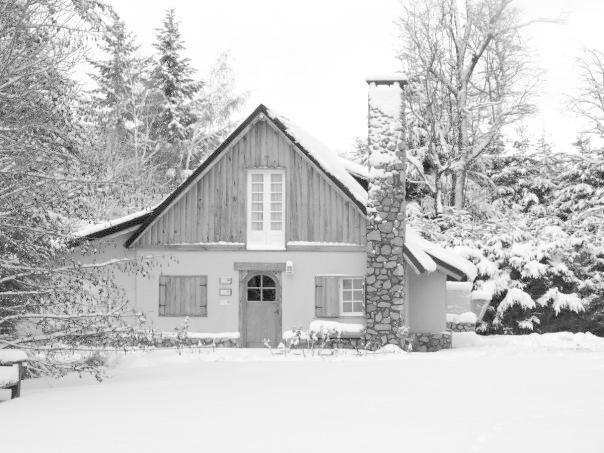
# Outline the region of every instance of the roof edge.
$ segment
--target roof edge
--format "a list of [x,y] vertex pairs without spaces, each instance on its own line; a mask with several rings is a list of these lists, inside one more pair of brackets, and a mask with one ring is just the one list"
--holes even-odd
[[265,105],[261,103],[254,110],[214,151],[210,156],[197,167],[193,173],[159,204],[136,231],[125,241],[124,245],[127,249],[136,241],[153,221],[178,197],[186,190],[193,181],[197,179],[202,172],[250,125],[255,118],[262,114],[269,120],[315,165],[359,208],[363,214],[367,213],[365,205],[359,201],[345,185],[341,181],[325,168],[318,161],[296,138],[289,133],[286,125],[281,122],[278,117],[271,115],[269,110]]

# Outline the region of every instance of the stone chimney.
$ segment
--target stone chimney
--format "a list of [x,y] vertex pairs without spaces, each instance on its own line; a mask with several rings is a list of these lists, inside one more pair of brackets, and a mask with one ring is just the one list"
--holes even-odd
[[400,74],[389,76],[368,78],[369,92],[368,130],[369,164],[370,171],[368,201],[366,289],[366,339],[374,349],[389,343],[403,347],[404,335],[403,329],[406,324],[405,313],[406,289],[403,250],[405,235],[405,149],[403,145],[403,88],[405,81]]

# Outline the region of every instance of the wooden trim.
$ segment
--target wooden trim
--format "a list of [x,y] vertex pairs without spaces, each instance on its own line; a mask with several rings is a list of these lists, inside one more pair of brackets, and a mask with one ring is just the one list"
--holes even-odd
[[157,251],[166,250],[189,251],[239,251],[246,250],[245,244],[228,244],[210,243],[206,244],[200,243],[198,244],[194,243],[188,244],[182,243],[184,244],[170,244],[151,246],[143,246],[139,248],[142,250],[159,250]]
[[462,270],[458,269],[450,264],[445,262],[438,258],[426,252],[435,262],[440,270],[444,273],[459,281],[463,282],[468,280],[468,276]]
[[260,104],[218,148],[181,184],[158,206],[151,213],[142,224],[126,241],[123,245],[127,248],[133,245],[141,236],[143,232],[157,220],[168,207],[178,200],[190,185],[198,180],[206,170],[214,164],[217,159],[225,149],[229,148],[240,136],[258,120],[268,119],[269,124],[272,124],[309,160],[326,175],[328,180],[342,191],[359,209],[364,214],[366,214],[366,206],[354,197],[348,188],[338,179],[324,168],[315,157],[298,142],[294,136],[290,135],[287,128],[279,119],[270,115],[266,106]]
[[238,262],[234,262],[234,270],[241,271],[252,271],[257,273],[266,272],[281,272],[285,271],[286,263],[270,263]]
[[404,256],[415,271],[418,275],[426,272],[426,270],[419,260],[417,258],[411,251],[407,246],[405,243],[403,247],[403,252]]
[[263,119],[258,113],[266,113],[267,109],[263,104],[260,104],[249,117],[245,119],[233,133],[225,139],[207,159],[157,207],[153,210],[151,214],[124,244],[126,248],[130,247],[141,237],[143,232],[154,223],[161,215],[173,202],[177,202],[181,195],[185,193],[188,186],[198,181],[213,165],[217,163],[217,159],[225,150],[235,144],[247,131],[253,127],[256,122]]
[[356,206],[363,215],[367,215],[366,206],[360,203],[345,185],[337,178],[327,171],[323,167],[310,152],[303,147],[295,138],[295,137],[289,134],[286,126],[277,118],[273,118],[266,116],[271,120],[267,123],[279,134],[294,145],[297,149],[301,151],[301,155],[313,166],[317,168],[327,177],[326,180],[336,191],[338,190]]
[[90,234],[75,239],[70,242],[71,245],[76,246],[84,242],[103,238],[107,239],[131,232],[140,226],[153,212],[149,211],[129,220],[114,224]]
[[367,247],[360,245],[346,245],[336,244],[332,245],[324,244],[294,244],[292,245],[287,245],[286,248],[287,251],[301,251],[324,252],[332,252],[336,251],[341,252],[365,252]]

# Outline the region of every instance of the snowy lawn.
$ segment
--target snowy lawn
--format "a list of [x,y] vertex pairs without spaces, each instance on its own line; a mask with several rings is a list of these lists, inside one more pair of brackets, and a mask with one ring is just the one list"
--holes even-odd
[[24,383],[21,399],[0,403],[0,450],[31,452],[306,452],[358,452],[381,451],[437,452],[582,452],[604,452],[604,340],[588,335],[555,334],[541,336],[472,338],[472,334],[459,334],[454,338],[457,349],[435,353],[384,354],[362,357],[346,354],[328,358],[274,357],[266,350],[205,350],[199,353],[163,351],[123,356],[110,371],[111,376],[100,384],[89,378],[69,377],[61,381],[41,379]]

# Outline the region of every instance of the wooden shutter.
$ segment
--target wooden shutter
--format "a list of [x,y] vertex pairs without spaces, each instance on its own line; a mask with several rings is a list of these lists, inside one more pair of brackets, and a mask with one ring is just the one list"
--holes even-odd
[[171,276],[161,275],[159,281],[159,316],[207,316],[207,276]]
[[337,317],[340,315],[339,310],[340,289],[339,288],[339,278],[332,276],[315,276],[315,316],[319,318],[332,317]]

